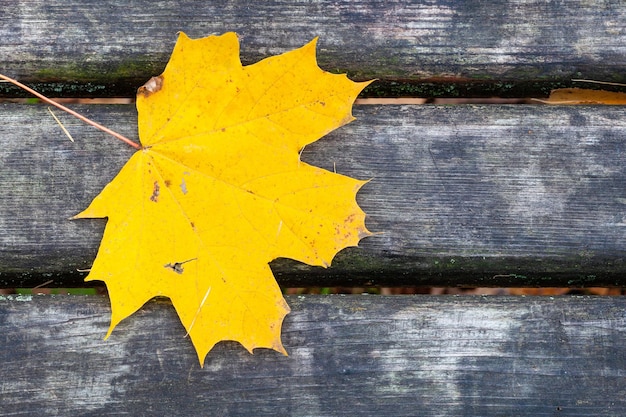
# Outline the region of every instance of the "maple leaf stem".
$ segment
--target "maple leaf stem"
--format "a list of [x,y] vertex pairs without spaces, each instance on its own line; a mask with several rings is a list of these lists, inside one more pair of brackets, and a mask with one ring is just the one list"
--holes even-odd
[[4,80],[11,83],[37,97],[43,101],[60,109],[70,114],[84,122],[122,141],[136,149],[141,149],[140,145],[126,137],[106,127],[101,125],[70,109],[46,97],[40,93],[23,84],[16,80],[2,74],[0,74],[0,79]]

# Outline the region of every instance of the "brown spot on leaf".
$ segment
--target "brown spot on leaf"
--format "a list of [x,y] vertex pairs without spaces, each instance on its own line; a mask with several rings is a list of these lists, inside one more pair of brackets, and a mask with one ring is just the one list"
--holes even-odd
[[193,258],[182,262],[169,263],[163,266],[166,268],[170,269],[175,272],[179,274],[183,274],[184,270],[183,264],[196,260],[197,260],[197,258]]
[[138,90],[138,95],[142,95],[146,98],[155,93],[161,90],[163,85],[163,77],[161,74],[160,76],[151,78],[142,86]]
[[160,187],[158,182],[156,181],[155,180],[153,187],[153,192],[150,198],[151,201],[156,203],[157,201],[158,203],[158,199],[160,192]]
[[168,268],[175,272],[179,274],[182,274],[184,271],[184,267],[183,269],[182,263],[178,262],[174,263],[169,263],[163,266],[166,268]]
[[165,185],[165,186],[169,188],[171,184],[171,181],[170,180],[166,180],[164,181]]

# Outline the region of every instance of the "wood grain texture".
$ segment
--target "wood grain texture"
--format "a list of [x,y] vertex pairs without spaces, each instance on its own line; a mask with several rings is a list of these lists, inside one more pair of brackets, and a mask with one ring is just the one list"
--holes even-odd
[[357,296],[316,296],[287,298],[293,310],[284,324],[283,339],[289,357],[260,348],[251,356],[238,343],[222,342],[209,354],[203,370],[169,302],[150,302],[137,314],[121,323],[107,342],[102,340],[108,326],[109,303],[101,297],[0,297],[0,397],[3,415],[19,416],[114,415],[194,415],[265,416],[524,416],[623,416],[626,412],[626,360],[623,353],[626,342],[626,300],[622,298],[537,298],[404,296],[400,297]]
[[[31,82],[45,81],[52,84],[37,86],[49,94],[72,96],[79,94],[134,96],[135,89],[152,76],[161,73],[170,54],[179,30],[195,37],[235,30],[241,35],[243,63],[248,63],[298,47],[319,35],[319,59],[322,67],[331,71],[346,72],[359,79],[376,78],[397,83],[433,81],[480,83],[479,87],[465,89],[465,95],[479,94],[482,88],[492,94],[525,96],[536,92],[541,82],[556,85],[578,78],[625,82],[626,48],[626,9],[620,1],[580,0],[549,2],[538,0],[454,1],[444,0],[409,2],[402,0],[321,0],[313,2],[275,1],[212,1],[194,2],[139,0],[128,2],[105,0],[50,2],[19,0],[0,10],[0,59],[7,74]],[[458,95],[450,85],[435,84],[429,91],[431,95],[448,96]],[[387,87],[398,94],[420,91],[388,83]]]
[[[626,231],[624,215],[626,172],[626,118],[621,107],[512,106],[360,106],[355,109],[357,120],[305,149],[302,160],[361,179],[372,179],[357,196],[367,214],[368,229],[381,233],[361,241],[360,248],[349,248],[339,253],[330,269],[308,267],[295,261],[279,260],[271,263],[280,284],[289,286],[380,285],[569,286],[626,285]],[[67,116],[60,115],[77,142],[70,142],[43,106],[0,105],[0,283],[5,286],[34,286],[54,278],[54,285],[80,285],[85,274],[75,270],[90,268],[102,235],[105,220],[67,220],[87,206],[132,154],[133,149]],[[132,106],[74,106],[79,111],[129,137],[136,137],[136,114]]]

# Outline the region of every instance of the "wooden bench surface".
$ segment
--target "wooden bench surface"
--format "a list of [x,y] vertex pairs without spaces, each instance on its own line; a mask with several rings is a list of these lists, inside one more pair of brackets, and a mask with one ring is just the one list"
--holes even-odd
[[[118,326],[109,341],[102,341],[109,322],[109,304],[105,297],[0,296],[0,415],[306,415],[619,416],[626,415],[625,298],[538,297],[329,296],[287,297],[293,312],[284,320],[283,339],[289,358],[264,349],[250,355],[235,343],[220,343],[201,368],[169,301],[154,301]],[[271,263],[280,283],[287,286],[388,285],[470,286],[625,286],[625,114],[624,107],[512,105],[409,106],[355,106],[356,121],[304,150],[304,161],[371,181],[359,192],[359,202],[368,213],[367,226],[378,234],[339,254],[330,269],[311,268],[285,259]],[[138,86],[162,71],[180,29],[193,37],[233,30],[240,34],[244,64],[297,47],[320,35],[318,54],[321,67],[359,79],[378,78],[366,95],[446,97],[540,96],[554,87],[572,85],[572,77],[626,83],[626,10],[620,2],[590,1],[547,2],[530,0],[404,2],[363,0],[193,2],[155,1],[51,1],[19,0],[0,10],[0,71],[26,81],[50,96],[131,97]],[[84,124],[56,112],[77,141],[69,142],[43,105],[0,104],[0,287],[35,286],[53,280],[52,286],[79,286],[95,255],[104,225],[104,220],[70,221],[113,176],[134,151]],[[76,110],[128,136],[136,138],[136,114],[132,105],[109,106],[77,105]],[[0,96],[16,97],[24,94],[0,82]]]
[[300,46],[320,35],[318,51],[321,66],[329,71],[346,72],[358,79],[380,79],[368,93],[413,96],[505,96],[522,97],[547,93],[552,87],[572,84],[571,79],[583,78],[626,83],[626,34],[623,29],[626,11],[620,1],[570,0],[566,3],[537,0],[456,1],[438,0],[417,3],[398,0],[321,0],[303,3],[290,0],[266,1],[193,2],[136,0],[131,2],[69,0],[56,4],[35,0],[18,0],[0,14],[0,61],[7,75],[38,83],[37,87],[48,95],[134,95],[136,89],[152,76],[161,73],[169,57],[179,30],[195,38],[233,30],[240,34],[242,45],[242,62],[249,63]]
[[198,366],[197,357],[169,303],[150,302],[141,312],[121,323],[108,341],[101,340],[108,327],[108,301],[102,297],[16,296],[0,298],[0,332],[5,348],[0,349],[0,398],[3,402],[0,414],[13,416],[86,414],[91,415],[119,415],[338,416],[621,416],[626,414],[626,332],[626,301],[622,298],[557,297],[345,296],[287,297],[293,312],[286,319],[282,335],[289,357],[267,350],[257,350],[252,356],[235,343],[221,343],[209,355],[203,370]]
[[[278,260],[273,265],[283,286],[375,285],[564,286],[626,285],[626,221],[624,217],[626,170],[626,118],[621,107],[557,107],[520,105],[500,106],[384,106],[359,106],[354,112],[358,120],[305,149],[302,159],[316,165],[370,181],[357,196],[368,215],[367,226],[380,234],[363,240],[359,247],[341,251],[331,269],[309,267],[292,261]],[[85,275],[75,270],[90,268],[101,238],[105,220],[67,220],[84,208],[117,172],[135,150],[72,118],[60,115],[77,142],[70,142],[43,106],[5,104],[0,107],[0,177],[0,225],[0,284],[11,287],[35,286],[54,278],[56,285],[80,285]],[[130,106],[73,106],[78,110],[129,137],[136,138],[136,110]]]

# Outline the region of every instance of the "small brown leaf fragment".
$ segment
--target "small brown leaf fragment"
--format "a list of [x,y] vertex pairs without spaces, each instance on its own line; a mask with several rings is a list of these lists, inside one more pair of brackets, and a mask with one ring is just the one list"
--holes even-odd
[[626,93],[605,91],[606,90],[595,90],[575,88],[554,89],[547,100],[538,100],[547,104],[568,104],[572,105],[589,104],[618,105],[622,105],[626,104]]
[[156,76],[151,78],[142,86],[138,89],[138,95],[142,95],[146,98],[155,93],[161,90],[163,83],[163,76]]

